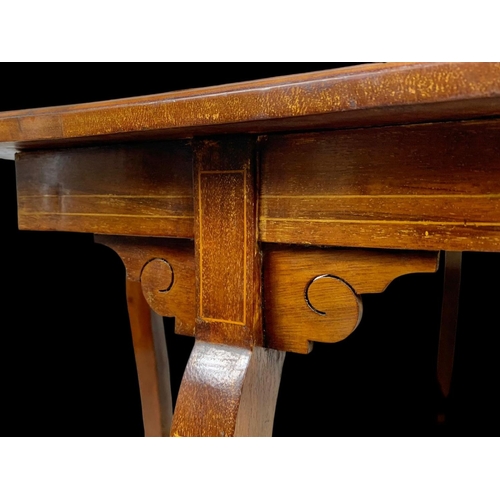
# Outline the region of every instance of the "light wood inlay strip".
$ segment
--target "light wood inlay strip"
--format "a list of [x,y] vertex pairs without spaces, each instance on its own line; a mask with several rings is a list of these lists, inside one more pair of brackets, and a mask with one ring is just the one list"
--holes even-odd
[[18,199],[46,198],[102,198],[135,199],[185,199],[192,198],[192,196],[164,195],[119,195],[111,193],[106,194],[50,194],[28,195],[19,195]]
[[204,321],[216,323],[221,323],[237,325],[241,325],[242,326],[246,324],[243,322],[234,321],[217,318],[212,318],[203,316],[200,318]]
[[387,199],[396,198],[426,198],[430,199],[435,198],[448,198],[481,199],[500,198],[500,194],[493,193],[491,194],[473,194],[469,195],[463,194],[410,194],[406,195],[400,194],[390,194],[346,195],[262,195],[260,199],[341,199],[352,199],[389,198]]
[[102,217],[119,217],[138,218],[151,219],[149,218],[168,219],[194,219],[194,216],[174,216],[152,215],[126,214],[95,213],[78,213],[56,212],[34,212],[24,211],[19,213],[20,216],[77,216]]
[[396,220],[360,220],[355,219],[351,220],[345,219],[293,219],[266,217],[261,217],[260,222],[273,221],[296,222],[319,222],[327,224],[375,224],[398,224],[404,226],[409,225],[416,226],[420,225],[429,226],[456,226],[461,227],[474,226],[481,227],[500,226],[500,222],[470,222],[464,223],[444,221],[435,222],[433,221],[418,221]]
[[442,225],[449,226],[457,226],[461,227],[474,226],[481,227],[500,226],[500,223],[492,222],[472,222],[462,223],[446,221],[413,221],[391,220],[359,220],[337,219],[310,219],[288,218],[276,218],[260,217],[261,222],[271,221],[296,222],[326,223],[355,224],[370,224],[375,225],[384,224],[391,225],[395,224],[400,225],[429,225],[438,226]]

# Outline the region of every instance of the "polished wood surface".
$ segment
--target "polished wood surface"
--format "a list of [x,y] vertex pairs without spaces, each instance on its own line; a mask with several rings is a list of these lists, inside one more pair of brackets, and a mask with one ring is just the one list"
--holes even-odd
[[169,436],[172,420],[172,398],[170,384],[169,364],[162,318],[150,309],[142,293],[140,283],[128,279],[126,288],[127,294],[127,300],[138,376],[141,398],[145,435],[149,437]]
[[182,381],[172,427],[172,436],[178,437],[199,436],[216,437],[249,436],[260,437],[271,436],[274,418],[275,408],[285,353],[256,347],[251,350],[247,348],[213,344],[197,340],[192,352]]
[[139,282],[145,298],[150,307],[159,315],[169,317],[175,317],[175,329],[176,333],[193,336],[195,327],[195,280],[194,249],[192,241],[181,239],[137,238],[99,235],[95,237],[95,241],[111,248],[120,256],[125,265],[128,281]]
[[194,172],[196,205],[195,226],[195,240],[197,275],[197,289],[196,336],[201,340],[247,347],[262,344],[261,283],[261,257],[257,242],[257,195],[256,191],[254,138],[249,137],[203,141],[196,144]]
[[312,341],[325,342],[337,342],[343,340],[355,330],[361,320],[362,312],[362,294],[381,293],[396,278],[406,274],[436,272],[438,264],[438,255],[434,252],[393,252],[374,250],[299,248],[275,245],[266,248],[264,264],[265,316],[266,344],[273,349],[306,354],[312,349]]
[[191,169],[192,158],[190,145],[175,141],[167,143],[124,145],[114,147],[71,149],[59,151],[41,151],[18,154],[16,162],[19,214],[19,228],[24,229],[71,231],[111,234],[167,236],[183,238],[193,238],[193,183]]
[[261,240],[270,242],[342,246],[437,250],[498,251],[500,245],[500,120],[445,123],[270,136],[262,141],[261,160],[261,203],[259,225]]
[[104,102],[0,113],[0,158],[13,159],[16,150],[27,148],[53,147],[146,138],[190,137],[196,135],[212,135],[222,133],[258,133],[295,129],[360,126],[461,119],[497,115],[500,104],[500,63],[389,63],[364,65],[306,74],[274,78],[258,81]]
[[[255,154],[261,174],[260,186],[256,193],[259,206],[259,240],[267,242],[365,247],[464,251],[496,251],[500,246],[500,120],[428,124],[301,134],[280,134],[259,137],[255,144]],[[133,146],[117,146],[110,148],[88,148],[19,154],[16,162],[18,183],[19,224],[22,229],[53,230],[193,238],[195,231],[193,203],[195,199],[191,166],[195,156],[191,142],[174,142],[154,145],[139,143]],[[219,157],[206,157],[204,163],[218,165],[221,161]]]
[[[168,435],[166,353],[149,307],[159,314],[175,318],[176,332],[196,336],[195,346],[184,375],[173,418],[172,436],[270,435],[285,351],[309,353],[313,341],[335,342],[345,338],[361,323],[363,294],[380,293],[401,274],[436,271],[438,251],[499,251],[500,173],[498,160],[500,139],[500,63],[401,63],[381,64],[116,101],[0,114],[0,156],[16,159],[21,229],[90,232],[121,255],[127,270],[129,307],[147,435]],[[445,379],[452,377],[448,362]]]

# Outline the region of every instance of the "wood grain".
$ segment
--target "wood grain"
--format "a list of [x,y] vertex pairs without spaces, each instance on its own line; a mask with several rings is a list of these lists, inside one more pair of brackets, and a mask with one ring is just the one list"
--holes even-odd
[[270,242],[404,249],[498,251],[500,247],[500,120],[454,124],[446,123],[316,133],[271,136],[261,142],[260,240]]
[[368,293],[381,293],[396,278],[405,274],[437,271],[438,253],[434,252],[392,251],[330,248],[332,249],[289,247],[274,245],[266,246],[264,256],[264,297],[265,345],[270,348],[288,352],[307,353],[312,349],[312,341],[327,342],[338,342],[351,334],[360,322],[362,310],[360,295]]
[[243,386],[234,432],[234,437],[244,437],[248,436],[261,437],[268,437],[272,436],[274,417],[284,361],[286,353],[254,346],[246,377]]
[[[260,141],[262,172],[259,224],[261,240],[269,242],[410,249],[495,251],[500,248],[500,120],[452,124],[438,124],[275,136]],[[21,154],[17,161],[19,224],[22,229],[74,231],[192,238],[194,234],[192,161],[190,145],[175,142],[166,144],[126,146]],[[207,166],[240,162],[236,146],[230,155],[213,147],[201,161]],[[227,172],[219,188],[219,201],[222,191],[228,192],[241,174]],[[212,218],[214,207],[209,203],[204,208]],[[212,181],[206,174],[202,180],[206,184]],[[222,232],[230,229],[221,225]]]
[[[0,114],[0,157],[16,159],[21,229],[76,231],[118,236],[98,236],[96,240],[115,248],[127,267],[127,295],[147,435],[167,435],[171,410],[166,351],[158,314],[176,317],[176,332],[198,337],[180,389],[172,430],[172,435],[199,436],[270,435],[284,352],[309,352],[313,341],[336,342],[351,334],[361,319],[363,293],[380,293],[393,279],[406,273],[435,271],[438,249],[499,251],[500,247],[500,63],[398,63],[380,64],[196,90],[99,103]],[[262,291],[259,239],[263,242],[329,246],[337,248],[265,247]],[[341,246],[399,249],[404,251],[345,249]],[[195,238],[195,242],[170,238]]]
[[459,119],[499,115],[500,105],[500,63],[390,63],[364,65],[306,74],[281,77],[257,81],[104,102],[0,113],[0,158],[13,159],[16,150],[94,144],[100,140],[113,141],[159,139],[228,133],[266,133],[272,131],[335,127],[346,127]]
[[[195,306],[195,274],[194,245],[192,241],[185,240],[154,238],[139,238],[115,236],[97,235],[94,240],[111,248],[120,256],[125,265],[128,280],[139,283],[149,306],[159,315],[169,317],[175,317],[175,332],[181,334],[194,336],[196,311]],[[148,270],[148,265],[157,260],[164,261],[167,265]],[[159,270],[168,272],[158,275]]]
[[143,295],[140,283],[127,278],[126,285],[127,301],[140,391],[145,435],[149,437],[169,436],[172,419],[172,399],[168,358],[162,318],[151,310]]
[[172,429],[172,436],[205,436],[220,437],[243,436],[271,436],[276,402],[285,353],[254,347],[253,350],[234,346],[216,345],[197,340],[188,363],[181,385],[174,415]]
[[192,156],[190,145],[181,141],[158,144],[121,145],[114,147],[90,148],[24,153],[17,155],[16,166],[20,229],[72,231],[108,234],[143,235],[193,238],[193,201]]
[[195,189],[196,195],[195,242],[197,273],[197,306],[196,337],[201,340],[247,347],[262,344],[260,258],[256,229],[257,205],[256,192],[254,139],[250,137],[236,137],[228,139],[205,140],[194,142],[195,158]]

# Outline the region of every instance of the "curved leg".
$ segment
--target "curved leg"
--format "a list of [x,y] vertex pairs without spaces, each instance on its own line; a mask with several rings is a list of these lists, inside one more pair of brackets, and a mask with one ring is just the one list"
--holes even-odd
[[262,266],[260,249],[257,242],[257,210],[258,206],[255,141],[250,137],[213,140],[200,140],[194,142],[195,236],[196,287],[196,313],[195,334],[197,339],[184,374],[177,401],[172,428],[172,436],[271,436],[275,407],[285,353],[258,347],[263,345],[261,285]]
[[271,436],[277,397],[285,353],[278,351],[255,347],[251,350],[246,348],[212,344],[197,340],[191,355],[181,384],[172,426],[172,436],[208,436],[219,437],[242,436]]
[[[445,252],[445,269],[443,291],[442,308],[437,363],[437,376],[444,403],[448,397],[450,390],[453,371],[459,304],[462,258],[462,252]],[[438,422],[442,424],[445,420],[445,412],[439,412],[438,417]]]
[[146,436],[169,436],[172,417],[172,402],[168,358],[162,317],[152,311],[144,297],[140,282],[127,279],[126,288],[128,308],[134,348],[141,398],[144,427]]

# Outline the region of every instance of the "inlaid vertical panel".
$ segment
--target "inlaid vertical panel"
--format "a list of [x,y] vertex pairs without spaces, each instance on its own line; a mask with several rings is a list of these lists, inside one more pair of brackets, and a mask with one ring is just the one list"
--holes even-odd
[[197,278],[197,312],[196,335],[201,340],[232,345],[249,346],[262,343],[260,303],[261,289],[260,270],[261,264],[257,241],[256,226],[256,167],[254,157],[254,139],[249,136],[227,139],[197,141],[194,145],[195,171],[194,181],[196,202],[195,227]]
[[[200,270],[201,274],[200,289],[200,309],[199,314],[202,319],[210,321],[221,321],[244,325],[245,321],[245,258],[246,235],[242,229],[245,225],[245,212],[244,185],[246,180],[244,171],[231,171],[227,172],[204,172],[200,177],[200,193],[212,193],[210,201],[204,196],[200,196],[200,210],[202,217],[200,225]],[[202,250],[225,247],[224,252],[228,258],[218,259]],[[222,292],[224,296],[223,302],[217,298],[221,283],[225,284]],[[219,220],[221,214],[225,214],[222,220]]]

